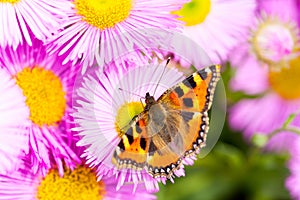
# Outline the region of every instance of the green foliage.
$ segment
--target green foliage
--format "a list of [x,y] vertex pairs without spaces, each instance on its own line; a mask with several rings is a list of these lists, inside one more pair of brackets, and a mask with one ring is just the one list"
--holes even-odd
[[271,153],[261,152],[259,150],[252,148],[246,153],[234,146],[221,142],[219,142],[210,154],[203,159],[198,159],[194,165],[186,167],[186,177],[178,178],[175,180],[175,184],[168,183],[167,185],[161,185],[158,195],[159,200],[169,199],[172,200],[182,200],[186,199],[195,200],[237,199],[254,200],[276,200],[289,199],[289,195],[284,186],[285,177],[288,175],[288,171],[285,166],[286,157]]

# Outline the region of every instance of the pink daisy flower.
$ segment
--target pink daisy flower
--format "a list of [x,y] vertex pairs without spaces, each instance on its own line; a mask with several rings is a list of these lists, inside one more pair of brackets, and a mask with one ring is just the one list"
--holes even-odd
[[285,184],[287,188],[290,192],[291,196],[295,199],[299,200],[300,198],[300,155],[300,139],[298,136],[297,140],[296,138],[292,144],[291,153],[291,157],[288,166],[289,169],[291,174],[290,175],[286,180],[286,184]]
[[60,55],[64,54],[64,64],[68,61],[73,61],[73,64],[79,61],[84,64],[83,71],[88,66],[92,66],[96,59],[98,65],[102,66],[104,62],[108,63],[117,57],[131,51],[144,50],[150,47],[155,47],[164,42],[168,34],[165,30],[173,31],[179,29],[181,23],[176,20],[176,16],[169,13],[173,10],[179,9],[186,0],[167,0],[163,1],[153,0],[141,0],[133,1],[129,0],[107,1],[98,2],[94,1],[73,0],[71,5],[66,12],[69,18],[62,24],[63,30],[57,34],[49,41],[50,45],[50,52],[54,52],[58,51]]
[[[213,64],[214,63],[221,63],[227,59],[231,49],[240,42],[240,38],[244,38],[247,33],[250,24],[254,16],[256,5],[255,0],[246,0],[242,1],[236,0],[193,0],[187,3],[179,10],[175,10],[174,13],[179,15],[181,20],[186,23],[182,34],[191,40],[186,40],[178,39],[176,34],[172,43],[171,43],[174,47],[175,57],[183,54],[178,52],[187,52],[182,55],[188,56],[185,58],[179,58],[182,65],[189,67],[191,63],[198,68],[203,65],[201,56],[199,58],[199,52],[195,50],[195,43],[206,52]],[[186,60],[192,61],[188,64]]]
[[28,45],[32,46],[32,36],[30,35],[31,31],[35,37],[41,40],[44,40],[52,34],[57,32],[57,27],[59,27],[61,21],[65,16],[63,9],[64,7],[68,6],[69,2],[65,0],[54,0],[50,1],[40,0],[2,0],[0,3],[0,47],[12,46],[15,50],[19,44],[23,44],[23,39]]
[[25,151],[28,152],[28,147],[23,145],[24,143],[28,142],[28,134],[21,125],[27,122],[29,115],[29,110],[25,103],[25,98],[22,93],[21,89],[17,86],[15,80],[11,79],[11,76],[2,69],[0,69],[0,128],[0,156],[1,160],[0,165],[0,174],[4,174],[18,168],[17,164],[20,159],[20,155]]
[[[108,174],[115,175],[118,180],[117,189],[127,182],[133,182],[136,188],[139,182],[143,181],[148,191],[158,190],[158,182],[166,183],[166,178],[162,177],[154,178],[148,174],[146,170],[123,169],[119,171],[112,162],[113,154],[121,139],[121,129],[128,124],[133,117],[143,111],[143,107],[140,101],[140,96],[144,97],[147,92],[154,95],[156,99],[166,90],[173,86],[184,79],[184,75],[173,68],[165,67],[154,61],[143,65],[138,63],[127,62],[123,63],[111,63],[109,67],[102,73],[99,68],[89,70],[83,76],[78,78],[75,89],[74,104],[74,119],[77,127],[74,130],[78,131],[81,138],[77,145],[87,147],[82,157],[86,157],[88,165],[97,167],[97,176],[101,177]],[[185,176],[182,164],[175,170],[174,175],[178,176]],[[183,160],[183,165],[192,165],[196,157],[192,156]],[[169,179],[173,182],[173,176]],[[163,78],[159,78],[163,73]],[[156,92],[154,93],[156,87]]]
[[32,200],[47,200],[45,199],[59,200],[63,199],[68,200],[100,200],[123,199],[131,199],[136,200],[143,199],[147,200],[156,199],[155,195],[148,193],[145,189],[141,187],[133,194],[132,191],[133,185],[127,185],[118,191],[115,188],[117,183],[113,177],[104,176],[99,180],[97,182],[96,174],[93,170],[83,165],[77,165],[75,169],[64,168],[64,175],[62,176],[57,168],[53,168],[44,176],[40,171],[37,173],[33,173],[32,169],[26,164],[17,171],[8,175],[0,175],[0,199],[13,200],[13,199]]
[[[295,8],[295,1],[275,0],[268,0],[260,4],[260,11],[257,15],[256,22],[252,27],[252,33],[245,44],[240,46],[232,53],[231,64],[237,67],[235,76],[231,82],[231,88],[236,91],[240,90],[250,95],[260,95],[259,98],[242,100],[231,108],[229,119],[232,127],[243,132],[247,138],[251,138],[255,133],[260,133],[269,134],[273,131],[281,127],[288,117],[300,109],[300,87],[298,79],[300,75],[299,36],[299,28],[296,24],[296,17],[298,14]],[[287,148],[291,141],[294,140],[295,135],[290,132],[284,132],[276,135],[271,141],[269,145],[273,148]],[[294,120],[292,125],[296,126],[300,126],[300,120]],[[288,14],[285,10],[289,10]]]
[[9,47],[0,50],[0,67],[3,68],[16,83],[18,87],[22,90],[23,97],[19,99],[25,100],[26,105],[30,112],[28,123],[20,124],[25,126],[24,129],[28,135],[27,140],[21,146],[30,148],[27,157],[31,160],[33,171],[37,171],[40,167],[44,174],[52,165],[52,159],[62,173],[64,164],[69,167],[73,166],[71,159],[76,157],[72,151],[66,145],[63,140],[62,135],[71,135],[70,131],[61,126],[70,120],[69,114],[71,110],[71,95],[76,73],[75,69],[68,66],[62,67],[56,55],[49,56],[45,51],[41,41],[33,40],[33,44],[31,48],[27,44],[20,46],[15,50]]
[[[105,200],[114,199],[139,199],[143,198],[148,199],[156,199],[155,195],[146,191],[145,187],[139,187],[134,194],[132,193],[134,186],[133,184],[128,184],[116,192],[116,186],[117,182],[114,177],[110,177],[105,174],[101,179],[97,178],[95,171],[80,162],[78,163],[79,158],[77,158],[71,161],[73,166],[77,166],[70,168],[64,165],[63,169],[63,173],[55,166],[48,170],[47,174],[44,174],[40,169],[36,174],[32,169],[29,160],[25,160],[22,164],[19,169],[8,175],[4,175],[0,174],[0,199],[11,199],[38,200],[49,199],[49,197],[53,200],[59,200],[63,199],[70,200],[76,199],[81,200],[97,200],[101,199]],[[75,147],[75,143],[79,138],[70,136],[67,139],[70,149],[75,156],[82,153],[84,149],[80,147]]]

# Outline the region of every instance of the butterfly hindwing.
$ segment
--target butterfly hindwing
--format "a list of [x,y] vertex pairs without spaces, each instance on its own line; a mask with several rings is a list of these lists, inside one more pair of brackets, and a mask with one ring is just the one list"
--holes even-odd
[[[176,170],[180,167],[183,157],[187,157],[191,155],[195,152],[199,152],[200,148],[204,146],[205,142],[206,134],[204,134],[208,129],[208,124],[207,115],[197,112],[185,112],[174,110],[170,110],[166,120],[176,122],[176,127],[171,123],[166,123],[164,127],[160,133],[154,135],[151,139],[150,147],[152,144],[155,148],[149,148],[149,151],[147,159],[147,168],[148,172],[154,177],[164,176],[170,178],[175,170]],[[170,136],[168,140],[162,139],[161,134]],[[150,151],[152,149],[155,151]]]
[[123,134],[119,143],[114,153],[112,162],[119,168],[131,168],[139,170],[143,169],[146,163],[147,156],[149,149],[149,139],[146,131],[147,121],[146,114],[142,113],[136,117],[135,120],[130,123],[130,125],[125,134]]

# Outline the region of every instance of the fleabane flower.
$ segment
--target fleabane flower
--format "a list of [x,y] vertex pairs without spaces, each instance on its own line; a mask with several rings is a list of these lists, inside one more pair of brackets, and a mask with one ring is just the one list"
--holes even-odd
[[[144,98],[148,91],[156,99],[168,89],[183,80],[184,76],[174,68],[164,67],[163,64],[159,64],[155,61],[150,61],[150,63],[143,64],[128,62],[122,63],[112,62],[103,73],[99,68],[88,70],[84,76],[78,78],[74,93],[74,118],[76,125],[75,129],[81,138],[77,145],[86,147],[86,151],[81,155],[86,158],[89,165],[93,167],[97,167],[97,173],[100,178],[107,174],[115,175],[118,180],[117,190],[125,183],[134,183],[136,188],[139,182],[143,182],[149,191],[158,190],[158,182],[166,183],[166,177],[163,176],[154,178],[147,172],[145,168],[138,169],[130,168],[118,169],[112,162],[114,153],[124,133],[124,129],[134,117],[143,111],[143,104],[140,97]],[[170,179],[173,183],[174,176],[185,176],[183,166],[186,165],[192,165],[196,157],[192,156],[187,158],[183,158],[183,165],[181,163]]]
[[73,169],[64,166],[63,176],[61,176],[59,170],[56,168],[51,168],[45,176],[40,172],[34,174],[32,170],[26,163],[19,170],[7,175],[0,175],[0,199],[12,200],[12,199],[35,200],[49,200],[47,199],[56,200],[98,200],[121,199],[135,199],[133,200],[143,199],[147,200],[156,199],[155,195],[149,193],[143,188],[139,187],[135,194],[132,194],[132,189],[133,185],[127,185],[117,192],[114,186],[118,183],[114,179],[114,177],[109,177],[105,176],[100,180],[97,181],[96,173],[90,168],[84,165],[78,165]]
[[[232,89],[236,91],[240,90],[249,95],[257,95],[257,98],[241,100],[231,108],[229,118],[232,127],[243,132],[247,138],[251,138],[255,133],[264,134],[269,134],[283,126],[284,122],[290,115],[299,111],[300,107],[300,87],[298,79],[300,75],[299,32],[299,28],[296,21],[297,11],[294,5],[295,1],[280,1],[270,0],[260,5],[260,9],[257,18],[257,22],[252,28],[252,33],[245,44],[240,46],[232,53],[231,64],[236,67],[235,77],[231,81],[230,85]],[[288,148],[290,142],[294,140],[295,135],[289,131],[282,131],[281,133],[274,136],[269,145],[276,149],[280,148]],[[299,127],[300,125],[299,120],[294,120],[292,125]],[[286,8],[291,12],[285,12]]]
[[[256,5],[255,0],[247,0],[243,1],[235,0],[192,0],[184,5],[181,9],[172,12],[180,16],[179,20],[181,20],[185,23],[183,35],[191,40],[182,40],[175,36],[172,42],[172,45],[174,49],[175,57],[180,57],[179,52],[188,52],[183,54],[188,58],[179,58],[182,65],[188,67],[192,64],[197,67],[202,66],[202,58],[198,56],[201,54],[197,51],[195,51],[194,42],[210,57],[210,60],[214,63],[220,63],[226,61],[231,49],[240,42],[242,38],[244,38],[248,31],[249,25],[252,21],[254,16]],[[187,64],[186,60],[192,62]]]
[[29,110],[25,103],[25,98],[22,93],[21,89],[18,87],[16,83],[6,71],[0,68],[0,134],[0,156],[1,160],[0,165],[0,174],[4,174],[9,173],[13,170],[17,169],[20,158],[25,152],[28,152],[28,146],[23,145],[28,142],[28,133],[24,130],[24,126],[27,122],[29,117]]
[[0,50],[0,67],[9,74],[9,77],[15,81],[17,87],[21,90],[23,95],[20,99],[25,103],[29,111],[28,123],[18,124],[24,126],[24,130],[28,134],[27,141],[18,145],[29,149],[26,157],[31,160],[33,171],[38,171],[40,167],[45,174],[51,167],[51,163],[55,163],[60,171],[63,172],[63,163],[72,168],[71,159],[76,157],[63,141],[63,136],[70,136],[70,130],[61,126],[64,123],[69,121],[69,115],[71,107],[71,95],[76,72],[76,68],[72,68],[68,66],[62,67],[56,55],[49,56],[46,52],[40,40],[34,40],[32,47],[26,44],[18,46],[16,51],[9,47]]
[[63,10],[70,3],[65,0],[54,0],[50,1],[40,0],[0,0],[0,47],[12,46],[15,50],[19,44],[23,44],[25,42],[31,46],[32,44],[32,38],[31,31],[34,37],[43,40],[50,36],[58,31],[58,28],[62,20],[66,17]]
[[[297,25],[298,13],[295,0],[289,0],[285,1],[281,0],[270,0],[268,1],[261,1],[253,23],[251,27],[251,32],[249,36],[245,38],[244,42],[235,48],[230,57],[231,63],[239,68],[250,65],[262,66],[267,65],[275,70],[277,66],[279,69],[287,65],[285,61],[289,60],[298,56],[300,48],[299,43],[300,39],[299,34],[299,26]],[[285,12],[281,9],[289,9],[289,12]]]
[[64,29],[49,40],[50,46],[50,52],[58,51],[60,55],[64,55],[64,62],[71,61],[76,64],[78,60],[83,63],[84,71],[87,66],[91,66],[96,60],[100,68],[104,62],[108,63],[117,57],[123,55],[129,51],[144,50],[150,47],[155,47],[164,42],[166,38],[164,30],[173,31],[177,31],[180,27],[181,23],[176,19],[177,15],[172,15],[169,11],[179,9],[185,1],[175,0],[157,1],[159,0],[117,0],[113,1],[107,0],[103,1],[87,0],[73,0],[71,5],[66,13],[69,18],[61,25]]

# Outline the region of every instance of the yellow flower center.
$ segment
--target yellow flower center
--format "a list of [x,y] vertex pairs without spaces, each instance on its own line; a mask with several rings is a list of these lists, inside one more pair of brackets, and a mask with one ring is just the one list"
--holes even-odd
[[299,39],[297,35],[298,31],[296,27],[288,23],[282,22],[276,19],[265,19],[259,24],[257,28],[253,33],[251,40],[252,48],[258,59],[268,64],[274,65],[272,67],[280,66],[295,53],[295,52],[299,50]]
[[89,24],[98,28],[102,30],[113,27],[118,23],[119,23],[125,20],[130,14],[130,12],[132,8],[132,4],[133,4],[131,0],[74,0],[75,8],[77,10],[77,14],[81,15],[82,16],[82,20],[87,22]]
[[191,2],[184,4],[182,8],[181,9],[177,11],[173,11],[172,13],[181,16],[180,20],[184,21],[186,24],[186,26],[193,26],[202,23],[206,18],[210,11],[211,7],[211,1],[209,0],[192,0]]
[[37,199],[40,200],[75,200],[73,199],[80,200],[98,200],[102,199],[105,194],[105,184],[101,181],[97,182],[96,174],[89,168],[82,166],[80,166],[72,171],[68,169],[64,171],[64,176],[60,177],[57,169],[52,169],[41,182],[37,190]]
[[21,0],[0,0],[0,2],[5,3],[9,3],[13,4],[18,2]]
[[300,57],[296,57],[298,58],[289,61],[289,67],[284,67],[279,71],[271,71],[269,74],[269,81],[271,88],[283,98],[288,100],[292,100],[300,98],[300,85],[299,81],[300,73]]
[[52,71],[48,70],[38,67],[31,68],[27,67],[20,72],[16,75],[16,81],[19,86],[23,91],[23,93],[26,98],[26,103],[30,110],[30,118],[32,122],[40,126],[45,125],[54,125],[61,120],[64,115],[66,107],[66,103],[65,94],[62,84],[59,78]]
[[129,102],[131,103],[126,102],[126,103],[122,105],[119,109],[117,113],[115,125],[116,129],[117,132],[120,137],[124,134],[129,127],[128,126],[129,123],[133,118],[134,117],[139,114],[143,111],[143,104],[142,106],[141,102]]

